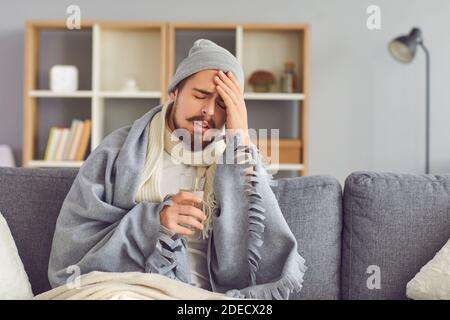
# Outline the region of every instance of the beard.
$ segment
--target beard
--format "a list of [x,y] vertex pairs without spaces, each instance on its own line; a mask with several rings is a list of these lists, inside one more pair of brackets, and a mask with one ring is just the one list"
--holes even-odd
[[[179,129],[183,129],[189,132],[190,137],[190,141],[184,142],[188,148],[192,151],[197,151],[202,150],[208,146],[209,144],[213,142],[213,138],[205,139],[205,135],[201,132],[195,131],[191,132],[188,128],[181,126],[177,120],[176,113],[179,106],[176,98],[175,100],[169,107],[170,109],[168,113],[169,117],[171,117],[173,122],[174,130]],[[195,116],[185,120],[191,123],[195,120],[203,120],[203,116]],[[210,123],[210,128],[215,128],[211,125],[211,121],[207,121]],[[183,140],[182,136],[180,139]]]

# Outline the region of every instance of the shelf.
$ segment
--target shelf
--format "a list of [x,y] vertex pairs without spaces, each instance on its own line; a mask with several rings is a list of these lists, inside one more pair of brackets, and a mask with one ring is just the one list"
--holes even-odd
[[78,70],[78,90],[90,90],[92,87],[92,28],[87,27],[80,30],[68,30],[64,28],[60,29],[40,29],[38,36],[39,45],[38,64],[36,69],[37,83],[29,89],[44,90],[50,90],[50,70],[55,65],[74,65]]
[[120,91],[100,91],[99,94],[100,97],[109,98],[158,98],[158,100],[161,96],[161,92],[159,91],[138,91],[134,92]]
[[244,92],[244,98],[250,100],[286,100],[297,101],[301,101],[305,99],[305,95],[301,93],[280,93],[274,92],[262,93],[248,92]]
[[278,169],[278,171],[300,171],[304,170],[304,166],[303,164],[295,163],[283,163],[281,164],[272,164],[265,167],[267,169],[266,170],[270,171]]
[[271,91],[280,91],[280,78],[285,66],[285,62],[293,62],[297,76],[297,80],[295,92],[303,92],[301,88],[303,72],[303,65],[301,55],[301,50],[303,47],[302,40],[303,31],[299,30],[270,30],[248,27],[244,27],[241,32],[242,52],[242,64],[246,78],[246,87],[252,89],[252,87],[247,81],[255,70],[266,70],[271,72],[275,77],[276,81],[271,87]]
[[92,97],[93,95],[92,91],[86,90],[81,90],[73,92],[55,92],[48,90],[31,90],[33,91],[29,91],[29,96],[34,97],[49,97],[62,98],[66,97],[71,98],[79,98]]
[[175,58],[174,72],[179,64],[188,54],[195,40],[202,38],[210,40],[229,51],[236,56],[236,32],[235,28],[203,28],[199,26],[198,28],[188,27],[187,28],[175,25],[176,30],[175,33],[175,42],[176,46],[175,51]]
[[29,167],[81,167],[84,161],[71,161],[67,160],[63,161],[43,160],[31,160],[27,163]]
[[159,27],[133,28],[103,27],[100,25],[98,36],[98,46],[94,47],[98,50],[99,64],[99,87],[100,91],[118,91],[122,89],[128,79],[134,79],[139,89],[143,91],[157,91],[161,90],[161,80],[164,60],[162,53],[163,36]]
[[92,118],[91,111],[92,98],[80,97],[40,97],[39,99],[35,99],[37,104],[39,105],[39,111],[36,117],[36,129],[35,136],[36,142],[34,156],[29,160],[38,159],[44,159],[48,140],[51,127],[59,127],[70,128],[73,119],[78,119],[83,120]]
[[110,133],[117,129],[125,126],[132,125],[134,121],[142,116],[153,108],[160,104],[159,99],[153,98],[133,99],[135,98],[117,99],[108,97],[101,101],[101,120],[100,122],[102,130],[99,134],[100,141]]
[[[302,142],[300,139],[292,139],[280,138],[278,141],[278,145],[276,144],[272,145],[271,139],[258,139],[257,143],[258,149],[262,155],[266,159],[270,159],[270,162],[285,164],[292,163],[300,163],[300,153]],[[278,151],[278,154],[272,154],[272,152]],[[274,148],[274,150],[271,149]]]

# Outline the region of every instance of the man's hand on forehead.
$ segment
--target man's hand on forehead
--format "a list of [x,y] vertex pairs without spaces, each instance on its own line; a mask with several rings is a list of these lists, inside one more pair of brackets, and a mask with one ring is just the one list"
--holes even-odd
[[247,112],[243,90],[238,80],[230,71],[226,73],[219,69],[218,75],[213,78],[216,84],[216,88],[225,106],[226,112],[227,113],[226,128],[233,133],[239,129],[242,133],[242,144],[248,145],[249,141],[248,130]]

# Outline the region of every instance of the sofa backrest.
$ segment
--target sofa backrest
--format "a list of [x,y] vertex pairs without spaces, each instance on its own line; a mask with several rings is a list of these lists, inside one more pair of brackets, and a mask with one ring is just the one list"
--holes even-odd
[[450,175],[426,175],[362,172],[355,172],[346,178],[344,189],[344,223],[342,261],[342,299],[406,299],[406,285],[415,275],[443,246],[450,237]]
[[47,273],[50,251],[56,222],[62,203],[72,184],[78,170],[69,168],[57,169],[43,168],[45,169],[14,168],[0,167],[0,211],[8,224],[33,289],[35,295],[50,289]]
[[293,178],[278,179],[278,186],[272,188],[277,199],[281,210],[286,220],[297,240],[299,253],[305,259],[305,263],[308,269],[305,273],[303,287],[299,293],[293,293],[289,299],[334,299],[340,299],[341,240],[342,228],[342,189],[338,180],[330,176],[324,175],[316,175]]
[[[340,275],[342,216],[342,192],[340,184],[335,178],[328,176],[308,176],[300,178],[285,178],[277,180],[279,185],[272,187],[287,222],[298,241],[299,253],[305,258],[308,269],[305,275],[302,291],[298,294],[293,294],[290,299],[338,299],[340,295]],[[40,169],[0,167],[0,209],[10,228],[31,283],[35,295],[51,289],[48,281],[47,270],[52,241],[56,222],[60,209],[78,171],[76,168],[46,168]]]

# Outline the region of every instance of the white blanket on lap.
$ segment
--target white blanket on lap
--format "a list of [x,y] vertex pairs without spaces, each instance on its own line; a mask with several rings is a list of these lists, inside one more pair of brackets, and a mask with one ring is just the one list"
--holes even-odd
[[235,299],[224,294],[212,292],[195,286],[154,273],[126,272],[119,273],[94,271],[80,276],[68,285],[63,285],[33,297],[37,300],[145,300],[172,300],[176,299],[195,300],[231,300]]

